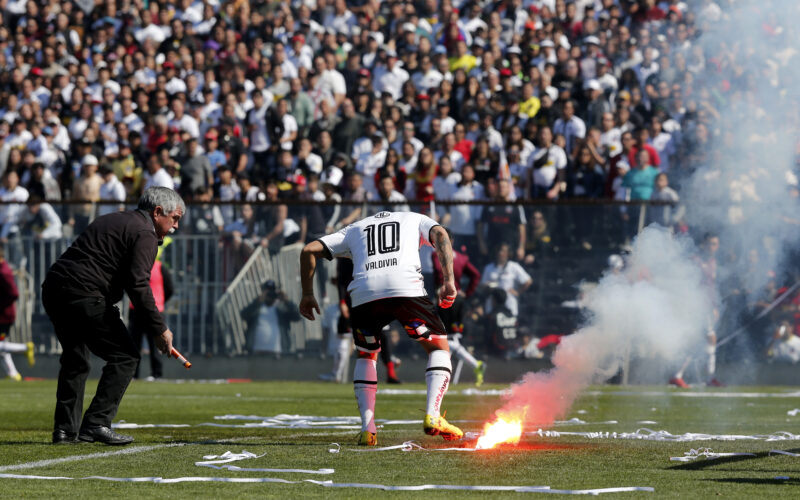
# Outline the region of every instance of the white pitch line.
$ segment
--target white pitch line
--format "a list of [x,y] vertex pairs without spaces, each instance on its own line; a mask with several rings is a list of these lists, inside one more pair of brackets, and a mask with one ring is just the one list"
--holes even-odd
[[[143,446],[139,446],[106,452],[100,452],[83,455],[75,455],[53,459],[49,459],[3,466],[0,466],[0,472],[29,469],[33,468],[46,467],[52,465],[77,461],[87,460],[112,456],[126,455],[152,451],[158,449],[190,445],[209,444],[220,444],[226,442],[251,441],[261,439],[267,439],[267,437],[257,436],[245,436],[247,437],[221,439],[210,442],[203,441],[186,443],[172,443],[156,445]],[[321,437],[347,435],[356,435],[351,431],[345,432],[326,432],[297,434],[286,436],[281,436],[281,439],[287,439],[303,437]]]
[[49,459],[10,465],[0,466],[0,471],[21,470],[48,466],[58,464],[112,456],[133,454],[150,451],[157,449],[181,446],[183,446],[187,443],[172,443],[167,444],[144,446],[138,446],[114,451],[93,453],[84,455],[75,455],[53,459]]

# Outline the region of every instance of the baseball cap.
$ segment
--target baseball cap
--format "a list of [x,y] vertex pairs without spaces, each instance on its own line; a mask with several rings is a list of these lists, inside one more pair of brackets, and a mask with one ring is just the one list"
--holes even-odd
[[594,79],[591,79],[587,81],[585,85],[585,89],[598,90],[602,90],[602,88],[598,80]]
[[211,130],[205,133],[205,139],[211,140],[215,140],[218,138],[218,134],[216,130]]
[[98,160],[95,156],[91,154],[87,154],[82,158],[81,163],[84,166],[91,165],[95,165],[95,166],[99,164]]
[[369,77],[371,74],[368,68],[361,68],[358,73],[359,75],[360,76],[365,77]]
[[584,42],[585,44],[600,45],[600,41],[599,41],[598,37],[591,35],[584,38]]
[[278,288],[277,287],[275,280],[269,279],[262,284],[262,291],[265,290],[269,290],[274,291]]
[[42,68],[38,67],[33,67],[30,72],[34,75],[37,76],[42,76],[43,72]]
[[162,68],[164,69],[173,68],[173,70],[175,66],[173,65],[175,64],[170,61],[167,61],[162,64]]

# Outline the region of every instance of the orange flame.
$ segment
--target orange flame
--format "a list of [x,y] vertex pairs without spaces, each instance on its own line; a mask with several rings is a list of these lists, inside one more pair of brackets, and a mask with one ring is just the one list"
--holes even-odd
[[502,443],[518,444],[521,438],[522,432],[522,421],[518,418],[507,420],[499,416],[496,421],[492,423],[486,422],[483,433],[479,438],[476,445],[476,449],[490,449]]

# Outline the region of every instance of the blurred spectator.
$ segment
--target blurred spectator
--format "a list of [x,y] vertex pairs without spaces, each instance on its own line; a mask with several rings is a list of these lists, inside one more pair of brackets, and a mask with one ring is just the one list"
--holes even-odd
[[50,204],[45,202],[41,198],[30,196],[26,209],[20,216],[19,226],[23,233],[33,235],[35,240],[54,240],[63,237],[61,220],[54,209]]
[[231,256],[234,258],[238,268],[245,263],[266,233],[263,222],[259,220],[255,215],[255,211],[250,204],[240,205],[240,216],[234,221],[226,225],[222,234],[222,243],[229,245],[231,252]]
[[508,308],[507,292],[501,288],[493,288],[489,294],[488,312],[484,319],[484,325],[488,350],[490,354],[508,359],[514,356],[520,345],[517,335],[517,329],[518,323],[517,314]]
[[650,200],[669,203],[661,205],[653,205],[648,207],[647,217],[648,223],[657,223],[668,228],[674,228],[683,218],[685,211],[685,207],[679,204],[680,198],[676,191],[669,186],[668,174],[662,172],[657,175],[655,181],[655,187]]
[[558,199],[566,180],[567,157],[563,148],[553,143],[552,131],[547,125],[539,129],[537,149],[530,157],[530,179],[528,183],[530,187],[530,198],[545,198],[553,200]]
[[[496,246],[494,261],[486,265],[482,274],[481,284],[489,287],[502,289],[507,294],[504,304],[513,316],[518,316],[518,297],[528,289],[532,283],[532,278],[517,262],[510,260],[510,246],[506,243],[501,243]],[[488,312],[492,312],[492,303],[488,302],[486,306]]]
[[207,189],[213,186],[214,180],[212,167],[208,157],[202,154],[198,145],[197,139],[191,138],[187,141],[186,148],[186,158],[182,163],[180,169],[180,191],[185,196],[189,195],[200,189]]
[[261,219],[265,226],[266,235],[261,240],[261,245],[269,249],[272,254],[279,252],[284,242],[284,226],[287,218],[288,210],[286,205],[277,203],[279,201],[278,194],[278,185],[274,182],[269,182],[266,187],[265,191],[266,201],[272,202],[272,204],[264,206],[261,215]]
[[388,173],[384,173],[378,180],[378,195],[377,199],[388,203],[389,204],[372,206],[371,209],[376,213],[382,211],[389,211],[406,212],[411,210],[406,203],[406,197],[395,189],[394,179]]
[[787,322],[784,321],[776,328],[772,338],[769,343],[766,350],[767,359],[782,362],[787,362],[795,364],[800,360],[800,337],[794,334],[792,326]]
[[60,201],[61,197],[60,187],[57,180],[53,178],[51,173],[42,162],[35,162],[30,173],[30,180],[28,181],[27,188],[31,196],[36,196],[41,199],[49,201]]
[[500,204],[484,206],[481,218],[476,230],[479,248],[482,255],[488,255],[489,247],[504,244],[513,249],[515,259],[522,261],[525,254],[526,230],[526,217],[522,206],[507,204],[512,201],[512,188],[510,179],[501,179],[498,183],[498,192],[495,200]]
[[270,353],[279,357],[281,353],[291,352],[293,347],[289,333],[290,323],[301,320],[295,304],[288,300],[284,292],[279,289],[273,280],[268,280],[263,283],[260,295],[242,311],[242,315],[247,323],[247,346],[249,351],[255,353]]
[[[449,219],[448,226],[454,234],[454,238],[466,247],[468,255],[473,262],[477,262],[478,245],[476,233],[476,225],[481,216],[482,207],[478,205],[470,205],[458,204],[448,206]],[[473,166],[468,164],[462,168],[460,181],[454,188],[450,199],[454,201],[472,201],[484,199],[484,187],[475,178],[475,174]]]
[[624,177],[622,182],[622,186],[629,190],[629,200],[647,200],[651,199],[654,189],[656,176],[660,173],[657,169],[649,163],[650,155],[646,150],[642,149],[637,156],[634,168],[627,172]]
[[124,205],[120,203],[125,201],[127,197],[125,187],[116,176],[110,167],[106,166],[99,169],[99,174],[103,180],[99,190],[99,201],[121,202],[117,204],[110,203],[98,205],[97,215],[100,216],[119,211],[124,209]]
[[82,174],[75,182],[72,200],[92,202],[73,206],[73,215],[70,222],[76,235],[81,232],[88,226],[93,216],[93,202],[99,201],[100,197],[100,188],[103,183],[103,180],[98,173],[98,160],[93,154],[88,154],[81,159],[82,169]]

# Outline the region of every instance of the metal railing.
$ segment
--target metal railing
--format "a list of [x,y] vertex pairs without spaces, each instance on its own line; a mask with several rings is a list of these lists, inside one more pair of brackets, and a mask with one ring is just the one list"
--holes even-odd
[[[222,294],[226,288],[225,274],[233,275],[235,271],[229,268],[232,261],[225,246],[220,246],[218,236],[176,235],[162,253],[162,262],[172,275],[174,286],[174,295],[168,303],[164,312],[165,319],[175,336],[175,342],[186,353],[219,353],[222,349],[222,343],[214,326],[213,305]],[[35,342],[42,351],[59,352],[59,347],[50,322],[39,299],[39,290],[49,268],[71,243],[71,239],[37,240],[31,237],[22,237],[20,242],[26,257],[19,263],[27,276],[26,300],[30,301],[30,308],[24,312],[30,315],[30,327],[21,327],[21,332],[29,330],[31,334],[25,339]],[[129,301],[123,300],[119,306],[124,320],[129,316]]]
[[[191,227],[183,225],[163,252],[161,259],[173,278],[175,296],[166,304],[165,319],[175,335],[175,342],[185,354],[236,355],[247,353],[246,323],[240,312],[259,295],[263,283],[268,279],[275,280],[293,303],[300,300],[299,254],[303,245],[298,243],[286,246],[275,255],[258,245],[245,251],[234,249],[227,239],[218,235],[185,234]],[[534,286],[526,293],[526,323],[535,334],[563,331],[561,301],[575,297],[574,285],[584,279],[592,279],[604,266],[605,258],[651,219],[655,205],[622,203],[543,203],[525,202],[502,204],[508,207],[521,205],[529,220],[536,213],[542,213],[549,226],[548,243],[536,242],[532,223],[527,224],[528,252],[536,261],[527,267],[534,277]],[[16,265],[20,267],[20,295],[18,321],[15,332],[16,339],[35,342],[41,352],[58,352],[60,348],[39,298],[39,289],[48,269],[73,241],[71,237],[43,241],[27,235],[8,243],[17,255]],[[289,345],[284,346],[284,352],[314,351],[322,348],[322,329],[319,322],[298,321],[291,324]],[[316,289],[322,311],[339,299],[331,279],[336,276],[335,263],[319,260]],[[464,216],[464,210],[457,214],[459,202],[409,202],[412,208],[441,216],[452,215],[452,221]],[[480,270],[492,259],[494,241],[485,241],[490,253],[480,254],[474,239],[464,238],[456,231],[456,248],[468,241],[466,251]],[[345,205],[361,208],[361,215],[368,215],[382,208],[391,209],[390,203],[360,202]],[[497,201],[474,203],[473,217]],[[120,308],[125,321],[129,312],[128,303],[123,301]],[[588,242],[595,248],[592,252],[585,251]],[[290,209],[298,202],[288,202]]]
[[[234,355],[247,353],[247,341],[246,334],[248,325],[242,316],[242,311],[258,297],[263,283],[271,279],[277,283],[290,301],[297,305],[302,293],[298,265],[302,244],[297,243],[283,247],[276,255],[272,255],[263,247],[257,247],[248,261],[231,283],[215,305],[216,323],[222,333],[226,353]],[[291,353],[308,350],[313,346],[319,348],[323,339],[321,322],[298,321],[290,324],[290,346],[283,346],[283,353]],[[324,282],[324,287],[317,293],[322,309],[335,293],[331,282],[324,277],[335,276],[335,266],[332,262],[318,261],[318,281]]]

